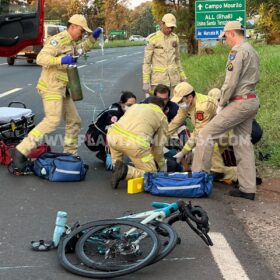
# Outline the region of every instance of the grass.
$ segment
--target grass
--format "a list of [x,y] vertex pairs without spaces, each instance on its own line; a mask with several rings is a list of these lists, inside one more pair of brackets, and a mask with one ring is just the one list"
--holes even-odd
[[[264,132],[263,137],[259,143],[255,147],[257,158],[260,150],[264,154],[270,154],[270,160],[259,162],[260,165],[267,165],[279,168],[280,166],[280,89],[279,91],[280,83],[280,45],[267,45],[263,43],[255,43],[254,46],[260,58],[260,80],[257,86],[257,93],[260,99],[261,107],[257,116],[257,120],[262,127]],[[225,75],[225,65],[227,60],[227,56],[229,52],[229,48],[224,45],[219,45],[211,49],[215,50],[213,54],[203,54],[192,56],[182,55],[182,63],[188,78],[188,81],[193,85],[197,92],[206,94],[212,87],[221,87],[223,83]]]

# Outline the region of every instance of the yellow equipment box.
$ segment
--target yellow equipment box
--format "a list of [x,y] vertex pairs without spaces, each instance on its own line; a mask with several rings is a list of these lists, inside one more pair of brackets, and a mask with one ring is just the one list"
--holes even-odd
[[133,194],[141,192],[145,191],[144,190],[144,177],[138,177],[140,178],[136,178],[128,180],[127,186],[127,190],[128,194]]

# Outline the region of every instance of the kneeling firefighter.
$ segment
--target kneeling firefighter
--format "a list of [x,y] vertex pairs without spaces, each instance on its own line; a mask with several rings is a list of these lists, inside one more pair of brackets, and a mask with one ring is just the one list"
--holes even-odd
[[[111,182],[112,188],[117,188],[120,181],[124,179],[130,179],[144,176],[144,172],[157,172],[157,170],[166,171],[167,167],[164,157],[163,148],[167,140],[167,132],[168,126],[167,119],[164,113],[163,114],[164,103],[162,99],[158,97],[151,97],[149,104],[136,104],[127,110],[123,117],[108,130],[107,138],[111,153],[114,167],[113,170]],[[128,156],[135,166],[126,165],[122,160],[123,155]]]

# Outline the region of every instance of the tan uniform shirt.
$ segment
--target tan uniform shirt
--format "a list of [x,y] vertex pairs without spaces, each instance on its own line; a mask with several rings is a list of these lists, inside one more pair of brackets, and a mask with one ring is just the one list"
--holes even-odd
[[163,151],[163,147],[167,141],[167,136],[168,124],[167,119],[165,115],[161,109],[157,105],[151,104],[135,104],[129,108],[123,116],[110,128],[108,134],[111,130],[121,135],[126,139],[131,142],[145,149],[149,149],[151,144],[153,144],[153,154],[155,159],[157,163],[162,164],[164,161]]
[[65,96],[66,88],[68,82],[67,71],[67,65],[61,65],[61,58],[68,54],[73,55],[77,55],[77,50],[80,49],[84,52],[88,51],[89,49],[93,47],[95,41],[91,35],[84,41],[79,44],[73,41],[69,33],[66,30],[47,39],[42,50],[40,52],[37,57],[36,62],[43,67],[39,81],[37,85],[37,89],[43,92],[50,94],[59,94]]
[[169,123],[168,130],[168,134],[169,136],[176,132],[177,129],[185,122],[186,118],[190,118],[193,125],[194,129],[190,137],[185,145],[183,149],[188,152],[192,150],[196,143],[196,140],[199,132],[216,114],[217,105],[217,101],[208,96],[202,94],[196,93],[193,103],[191,107],[187,109],[183,109],[179,108],[177,114],[173,120]]
[[222,95],[219,104],[221,106],[225,106],[229,99],[233,98],[237,96],[243,96],[252,92],[255,92],[256,88],[256,85],[259,80],[259,60],[256,52],[250,44],[244,41],[239,44],[234,46],[231,51],[228,58],[226,70],[226,75],[224,83],[221,89]]
[[148,44],[145,48],[143,68],[143,84],[148,82],[152,85],[156,85],[160,83],[172,87],[176,85],[181,81],[186,79],[180,60],[180,55],[179,40],[178,36],[174,33],[172,33],[168,36],[164,35],[161,31],[159,31],[148,36]]

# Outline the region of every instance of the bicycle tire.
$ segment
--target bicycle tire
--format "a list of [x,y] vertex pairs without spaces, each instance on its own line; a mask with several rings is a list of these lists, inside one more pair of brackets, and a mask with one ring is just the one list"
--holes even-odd
[[[92,278],[102,279],[109,278],[117,277],[132,273],[144,267],[156,258],[157,255],[160,248],[160,244],[157,236],[154,231],[147,226],[134,221],[123,220],[117,219],[112,219],[110,220],[103,220],[91,222],[88,223],[79,227],[75,230],[62,238],[59,244],[58,251],[58,258],[61,265],[67,270],[75,274]],[[67,244],[71,239],[76,237],[79,234],[83,233],[82,236],[91,232],[91,234],[100,230],[107,226],[113,227],[119,225],[123,225],[132,227],[137,228],[141,230],[147,234],[151,240],[152,247],[149,253],[144,259],[137,263],[131,266],[115,271],[105,271],[95,270],[91,268],[86,266],[82,263],[75,264],[71,263],[67,257],[65,251]],[[82,266],[78,267],[79,264]],[[88,231],[85,233],[83,232]]]
[[[150,228],[152,225],[152,230],[159,236],[167,238],[167,245],[163,244],[164,242],[159,237],[160,243],[160,248],[158,253],[155,259],[151,261],[148,265],[154,264],[168,255],[175,248],[177,243],[178,237],[177,233],[174,228],[167,224],[162,222],[156,221],[152,221],[151,223],[147,224]],[[94,268],[99,270],[108,271],[108,268],[101,265],[101,266],[91,261],[91,259],[85,251],[85,244],[89,239],[91,237],[91,233],[89,232],[84,235],[78,240],[75,251],[78,258],[86,265]],[[112,269],[117,270],[122,269],[122,266],[116,266]],[[130,221],[134,221],[131,218]],[[139,222],[141,221],[136,221]]]
[[[177,244],[178,239],[178,235],[174,228],[170,225],[166,223],[157,221],[154,221],[154,222],[158,224],[156,226],[163,229],[167,232],[169,238],[168,243],[165,247],[162,243],[157,257],[148,265],[153,264],[161,260],[171,253],[175,248]],[[162,234],[158,231],[156,231],[157,235],[161,235]],[[163,247],[164,247],[162,250],[160,249]]]

